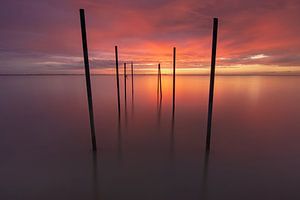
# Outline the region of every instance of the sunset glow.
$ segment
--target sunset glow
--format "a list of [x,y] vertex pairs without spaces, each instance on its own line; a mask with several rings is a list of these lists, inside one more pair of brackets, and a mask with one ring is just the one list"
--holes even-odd
[[5,8],[0,15],[2,30],[0,34],[4,39],[0,45],[1,74],[10,73],[83,73],[79,17],[78,8],[85,8],[86,14],[89,53],[93,72],[101,74],[113,74],[115,65],[114,56],[114,46],[119,45],[120,63],[134,61],[137,73],[154,74],[159,61],[162,65],[162,72],[169,75],[172,64],[172,47],[177,46],[177,65],[179,74],[207,74],[210,65],[212,18],[217,16],[220,22],[217,55],[217,74],[299,74],[300,64],[300,58],[299,19],[300,2],[295,0],[251,1],[207,1],[189,0],[185,1],[175,0],[162,0],[148,1],[144,0],[116,1],[95,1],[91,0],[85,1],[78,0],[72,1],[42,1],[30,0],[31,3],[19,1],[7,1],[3,4]]

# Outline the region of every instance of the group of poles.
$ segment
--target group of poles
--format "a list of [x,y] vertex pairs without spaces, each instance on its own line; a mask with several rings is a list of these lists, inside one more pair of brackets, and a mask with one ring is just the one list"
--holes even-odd
[[[85,14],[84,9],[80,9],[80,17],[82,38],[83,54],[84,59],[85,73],[87,94],[90,124],[91,137],[92,145],[92,149],[95,153],[97,151],[97,147],[95,131],[94,117],[93,106],[91,85],[90,76],[90,71],[88,54],[87,39],[85,19]],[[214,87],[215,72],[216,58],[217,38],[218,26],[218,18],[214,18],[213,21],[212,49],[211,60],[210,83],[209,90],[208,113],[207,125],[206,144],[206,152],[210,152],[211,140],[212,113],[213,109]],[[120,94],[119,89],[120,85],[119,80],[119,72],[118,53],[118,49],[115,45],[116,67],[117,86],[118,110],[118,117],[120,121]],[[172,117],[174,121],[175,99],[175,87],[176,65],[176,49],[174,46],[173,51],[173,95],[172,94],[173,102]],[[160,63],[158,66],[158,95],[160,91],[160,98],[162,98],[161,73]],[[124,63],[124,77],[125,79],[124,84],[125,89],[126,87],[126,63]],[[131,61],[131,73],[133,76],[133,64]],[[132,93],[133,91],[133,78],[132,80]],[[125,94],[125,101],[127,100],[126,93]]]

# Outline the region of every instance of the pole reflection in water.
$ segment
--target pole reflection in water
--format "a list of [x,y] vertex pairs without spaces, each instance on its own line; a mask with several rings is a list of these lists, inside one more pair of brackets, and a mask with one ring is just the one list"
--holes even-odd
[[99,199],[98,188],[99,190],[98,174],[98,163],[97,152],[93,152],[92,157],[92,186],[93,194],[92,194],[95,200]]
[[162,99],[161,97],[158,101],[158,107],[157,105],[158,115],[157,119],[158,121],[158,127],[160,130],[161,122],[161,118],[162,104]]
[[173,161],[174,157],[175,151],[174,152],[175,138],[174,128],[175,124],[175,114],[174,111],[172,115],[171,126],[170,141],[170,156]]
[[118,128],[117,126],[118,132],[118,145],[117,143],[118,151],[117,150],[118,154],[117,156],[119,161],[122,161],[123,154],[122,153],[122,136],[121,125],[121,121],[119,117],[118,122]]
[[202,184],[201,199],[208,199],[208,177],[209,167],[210,155],[210,151],[205,151],[203,167]]

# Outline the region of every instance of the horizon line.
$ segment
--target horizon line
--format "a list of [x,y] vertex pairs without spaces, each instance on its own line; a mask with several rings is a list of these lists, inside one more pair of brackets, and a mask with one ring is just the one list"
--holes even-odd
[[[44,73],[9,73],[1,74],[0,72],[0,76],[83,76],[86,74],[82,73],[48,73],[50,74]],[[278,74],[274,73],[251,73],[247,74],[216,74],[216,76],[300,76],[300,73],[291,74],[287,74],[279,73]],[[209,76],[210,74],[208,73],[206,74],[176,74],[176,76]],[[91,74],[91,76],[115,76],[115,74],[108,74],[102,73],[98,73],[96,74]],[[135,76],[157,76],[157,74],[152,74],[135,74]],[[161,75],[168,76],[172,76],[172,74],[163,74]],[[119,74],[122,75],[124,74]]]

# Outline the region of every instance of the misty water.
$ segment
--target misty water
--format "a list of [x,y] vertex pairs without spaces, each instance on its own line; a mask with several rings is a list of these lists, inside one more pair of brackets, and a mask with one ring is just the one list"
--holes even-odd
[[0,199],[6,200],[23,199],[57,199],[88,199],[122,200],[127,199],[175,200],[190,199],[257,199],[300,199],[300,122],[300,77],[294,76],[216,76],[211,149],[210,155],[205,155],[205,145],[209,80],[207,76],[176,76],[176,102],[174,123],[172,128],[172,76],[163,75],[162,88],[163,95],[161,105],[157,100],[157,77],[152,75],[139,75],[134,77],[134,95],[132,100],[131,85],[131,77],[127,77],[127,106],[124,102],[124,79],[120,75],[121,91],[121,123],[118,127],[116,80],[114,76],[92,76],[92,84],[98,154],[93,156],[91,147],[87,100],[84,76],[76,75],[70,76],[0,76],[0,131]]

